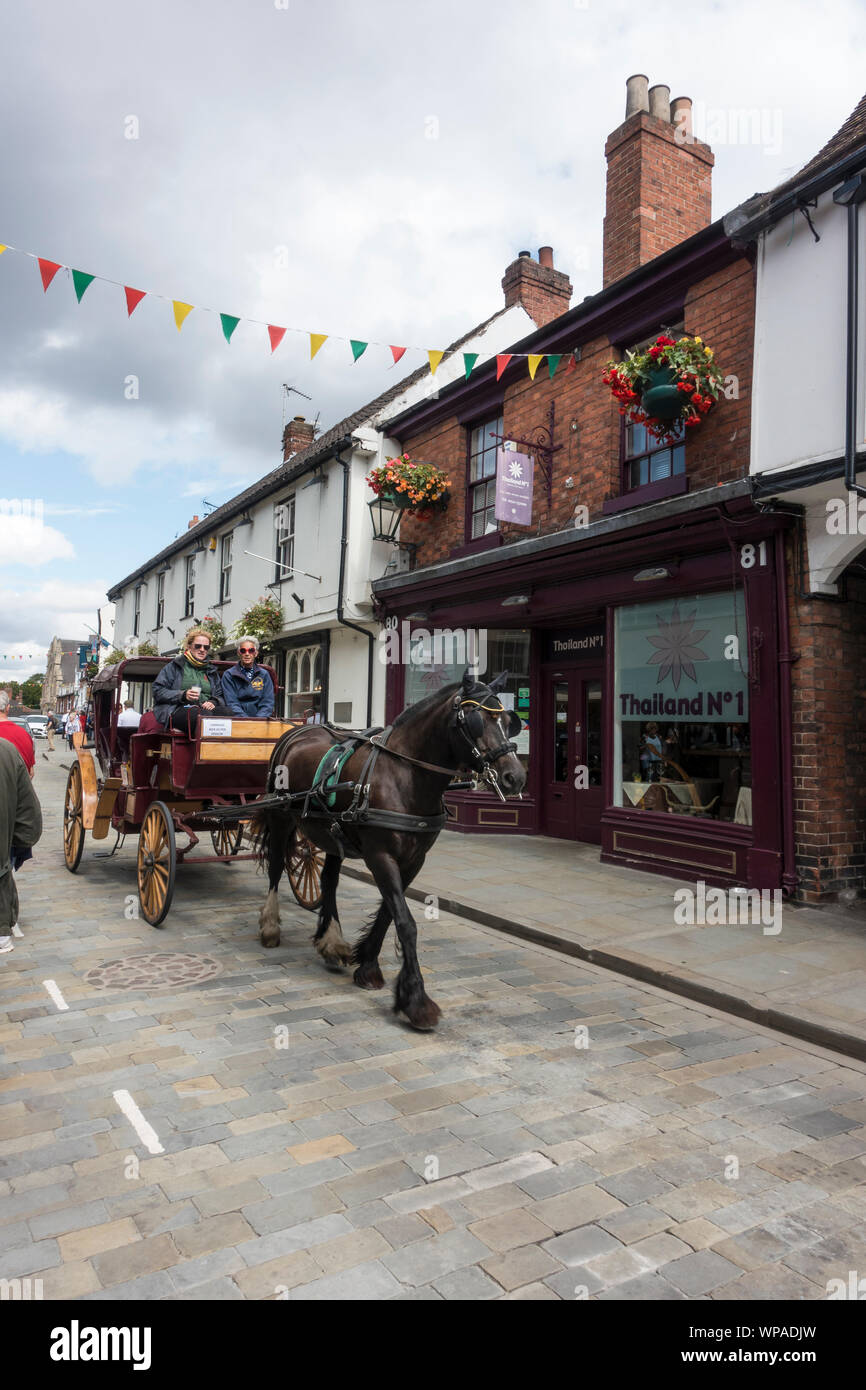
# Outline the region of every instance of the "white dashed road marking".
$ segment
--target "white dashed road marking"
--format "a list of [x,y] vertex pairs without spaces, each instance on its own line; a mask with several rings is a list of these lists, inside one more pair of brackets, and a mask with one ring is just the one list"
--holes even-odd
[[112,1093],[115,1101],[128,1120],[147,1149],[150,1154],[162,1154],[164,1150],[154,1129],[147,1121],[136,1103],[127,1090],[117,1090]]

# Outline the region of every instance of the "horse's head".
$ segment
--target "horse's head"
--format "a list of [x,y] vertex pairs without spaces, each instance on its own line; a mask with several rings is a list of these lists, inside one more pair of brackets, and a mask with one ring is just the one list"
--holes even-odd
[[452,698],[452,714],[449,725],[451,747],[460,767],[498,781],[505,794],[515,796],[522,792],[526,783],[526,771],[516,755],[516,746],[511,740],[521,731],[522,723],[517,713],[504,707],[497,693],[504,687],[508,672],[502,672],[489,686],[475,680],[467,668],[460,686]]

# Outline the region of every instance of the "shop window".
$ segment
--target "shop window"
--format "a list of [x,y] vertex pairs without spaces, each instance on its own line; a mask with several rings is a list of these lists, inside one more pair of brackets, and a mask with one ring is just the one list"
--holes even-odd
[[433,630],[418,627],[412,633],[405,672],[405,703],[407,707],[450,684],[460,681],[473,656],[477,656],[482,680],[491,680],[504,669],[509,673],[500,698],[505,708],[516,709],[524,726],[514,740],[521,761],[528,770],[530,746],[530,631],[525,629]]
[[730,590],[633,605],[617,609],[615,628],[614,744],[613,805],[751,824],[751,779],[749,685],[747,666],[747,630],[742,592]]
[[494,515],[496,482],[496,467],[497,451],[501,447],[503,428],[503,416],[499,415],[472,428],[468,435],[468,506],[467,541],[476,540],[497,531],[498,525]]

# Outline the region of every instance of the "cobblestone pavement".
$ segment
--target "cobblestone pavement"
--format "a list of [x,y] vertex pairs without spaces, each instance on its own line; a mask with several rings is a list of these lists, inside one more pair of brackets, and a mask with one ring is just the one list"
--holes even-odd
[[[448,917],[419,923],[422,969],[445,1015],[437,1035],[413,1033],[390,1014],[390,992],[361,993],[346,974],[327,972],[308,944],[313,922],[282,889],[283,947],[262,952],[254,926],[264,884],[251,864],[180,868],[174,906],[161,932],[135,918],[134,844],[111,860],[97,859],[89,836],[79,876],[67,875],[60,852],[61,756],[38,767],[47,833],[20,877],[23,940],[0,963],[0,1279],[41,1279],[45,1299],[824,1299],[830,1280],[866,1272],[866,1068],[554,953]],[[344,878],[340,896],[345,931],[351,937],[376,900],[367,885]],[[127,1090],[164,1150],[151,1156],[114,1097]],[[389,936],[382,961],[390,982],[399,968]]]

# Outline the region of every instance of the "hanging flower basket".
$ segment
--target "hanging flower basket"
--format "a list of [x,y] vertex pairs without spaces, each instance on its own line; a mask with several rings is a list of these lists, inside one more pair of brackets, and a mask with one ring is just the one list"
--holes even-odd
[[680,424],[693,428],[713,406],[723,387],[723,378],[715,363],[712,349],[705,347],[700,337],[673,339],[662,333],[649,348],[637,353],[627,352],[622,362],[609,364],[602,378],[620,404],[620,412],[630,423],[643,424],[660,442],[669,442],[680,437]]
[[434,515],[447,507],[451,482],[446,473],[432,464],[413,461],[404,453],[399,457],[388,459],[386,464],[373,469],[366,480],[374,493],[400,510],[408,511],[421,520],[431,519]]

